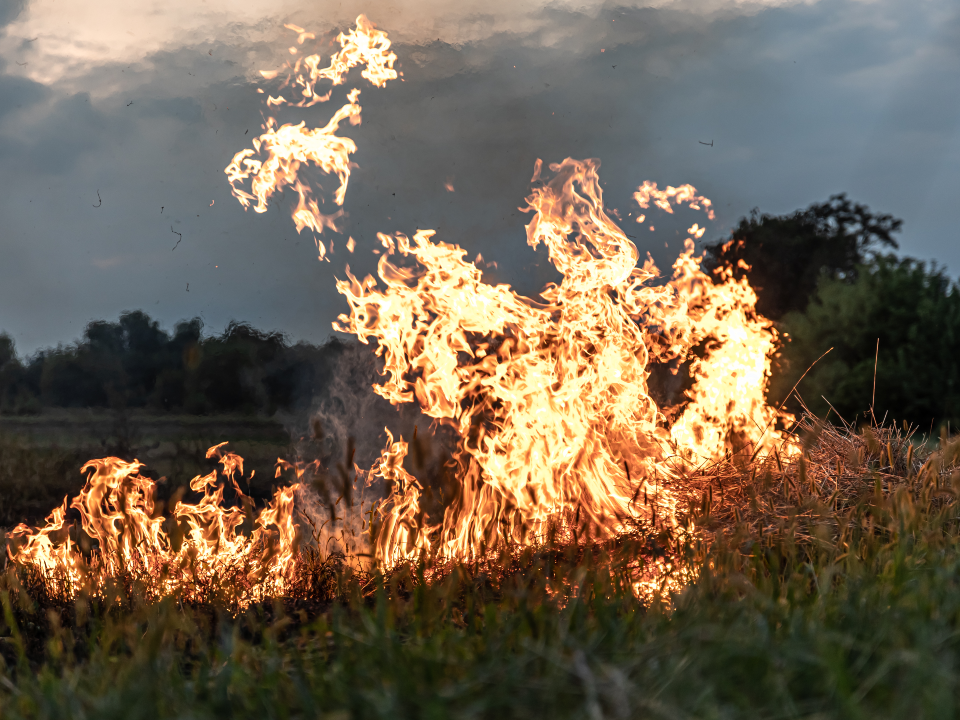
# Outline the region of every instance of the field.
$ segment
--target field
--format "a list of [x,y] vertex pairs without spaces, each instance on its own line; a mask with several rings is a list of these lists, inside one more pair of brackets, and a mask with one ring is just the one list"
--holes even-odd
[[218,443],[229,441],[232,449],[244,456],[264,482],[251,488],[251,494],[260,497],[267,495],[273,482],[273,466],[278,456],[289,457],[296,452],[283,426],[275,421],[245,416],[223,416],[158,415],[53,409],[36,416],[0,416],[0,528],[8,529],[19,522],[38,523],[69,493],[74,495],[84,483],[79,469],[87,460],[113,455],[129,460],[138,459],[147,465],[147,473],[155,479],[168,478],[160,487],[162,495],[167,496],[195,475],[210,470],[204,459],[207,448]]
[[[146,603],[137,578],[123,578],[102,597],[57,598],[32,574],[9,564],[2,582],[0,716],[65,718],[208,717],[432,718],[953,717],[960,698],[960,566],[958,442],[947,439],[928,450],[893,429],[839,430],[809,424],[803,461],[720,464],[688,480],[687,533],[640,527],[614,541],[595,542],[567,527],[527,549],[503,547],[476,564],[419,564],[382,574],[362,572],[341,558],[304,550],[288,595],[240,610],[218,600],[216,588],[209,588],[204,601],[188,605],[174,597]],[[681,590],[636,594],[632,586],[641,569],[664,557],[672,558]],[[1,457],[43,466],[36,441],[20,440]],[[49,460],[53,479],[70,464],[62,447]]]

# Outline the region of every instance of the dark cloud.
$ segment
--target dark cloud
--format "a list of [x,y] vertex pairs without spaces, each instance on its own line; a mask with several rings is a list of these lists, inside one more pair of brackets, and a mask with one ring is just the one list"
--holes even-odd
[[[85,321],[140,307],[167,323],[199,314],[213,331],[235,318],[311,340],[323,340],[343,305],[333,286],[347,262],[360,275],[374,270],[376,233],[436,228],[441,238],[499,263],[488,275],[532,294],[552,274],[544,256],[525,247],[523,203],[535,159],[556,162],[568,156],[601,158],[607,203],[621,212],[627,231],[665,267],[680,249],[685,229],[702,215],[655,216],[641,228],[630,217],[632,191],[646,178],[665,184],[691,183],[716,202],[719,217],[704,240],[720,235],[755,205],[768,212],[788,212],[838,192],[906,219],[903,249],[960,267],[951,211],[940,203],[958,183],[956,21],[932,23],[924,14],[891,2],[874,5],[870,17],[855,3],[835,1],[764,10],[750,16],[609,7],[593,14],[546,7],[532,20],[533,32],[481,33],[483,41],[397,44],[406,79],[379,90],[360,80],[363,125],[344,129],[360,146],[347,198],[344,236],[324,236],[335,243],[330,263],[317,262],[312,237],[298,236],[289,218],[289,192],[262,215],[244,211],[230,195],[222,169],[259,132],[263,98],[245,78],[244,58],[267,50],[224,41],[164,50],[136,65],[103,67],[90,71],[95,93],[69,92],[0,79],[0,100],[22,96],[24,107],[8,114],[1,125],[7,156],[17,158],[17,173],[0,178],[0,206],[9,224],[0,244],[0,326],[14,332],[23,351],[77,336]],[[309,110],[276,112],[282,122],[324,123],[346,93],[339,87],[330,103]],[[352,256],[343,247],[348,234],[359,242]]]
[[27,4],[25,0],[0,0],[0,26],[7,25],[18,17],[23,11]]
[[23,111],[40,102],[49,95],[49,91],[44,85],[22,77],[6,75],[0,75],[0,122],[9,114]]
[[93,106],[89,94],[84,92],[58,100],[37,118],[32,117],[25,143],[22,137],[8,141],[17,144],[19,159],[23,166],[34,172],[49,174],[68,172],[81,156],[94,150],[111,125],[107,117]]

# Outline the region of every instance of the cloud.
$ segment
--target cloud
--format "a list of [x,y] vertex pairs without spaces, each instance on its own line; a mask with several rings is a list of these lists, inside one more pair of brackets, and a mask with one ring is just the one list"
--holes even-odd
[[45,86],[22,77],[12,77],[8,75],[0,75],[0,120],[1,121],[9,114],[18,112],[39,102],[48,97],[49,91]]
[[17,19],[22,12],[26,4],[25,0],[0,0],[0,26],[6,25]]
[[[456,45],[482,42],[502,33],[538,37],[538,42],[554,45],[576,43],[576,37],[557,33],[551,26],[554,17],[575,15],[590,18],[610,13],[611,6],[603,0],[557,0],[544,8],[543,3],[531,0],[461,0],[455,4],[442,0],[356,0],[304,3],[300,0],[208,0],[200,5],[194,0],[100,0],[94,4],[83,0],[32,0],[25,12],[10,10],[7,36],[0,41],[0,56],[9,57],[16,55],[31,63],[22,70],[26,76],[46,84],[81,81],[93,68],[108,64],[137,65],[145,58],[168,49],[241,41],[247,44],[265,42],[274,46],[266,53],[245,53],[241,63],[251,78],[261,64],[282,58],[285,49],[281,25],[291,21],[319,32],[349,26],[358,14],[365,13],[401,43],[421,43],[434,40]],[[766,8],[799,4],[804,0],[626,0],[621,7],[629,12],[646,6],[704,18],[726,13],[754,14]],[[73,87],[93,93],[95,88]],[[27,46],[23,42],[29,38],[37,38]]]
[[90,98],[85,92],[52,101],[46,109],[31,113],[29,125],[20,128],[15,135],[6,137],[0,151],[15,158],[20,169],[49,174],[62,172],[68,169],[83,155],[95,149],[97,145],[97,132],[92,132],[92,128],[102,128],[107,121],[104,115],[91,105]]
[[[22,352],[77,336],[86,321],[141,307],[167,324],[199,314],[212,331],[237,318],[302,339],[323,340],[343,306],[333,284],[348,262],[359,275],[374,271],[376,232],[427,228],[500,266],[486,270],[490,280],[510,282],[531,294],[553,275],[543,256],[526,248],[521,206],[536,158],[600,157],[607,203],[620,211],[638,244],[665,266],[676,253],[686,228],[703,217],[655,218],[656,233],[638,229],[629,217],[632,190],[644,180],[693,184],[716,203],[720,218],[704,239],[714,239],[754,205],[767,212],[788,212],[846,189],[854,199],[906,218],[905,251],[921,246],[911,237],[940,238],[924,251],[960,268],[960,254],[943,240],[953,222],[947,209],[916,213],[915,187],[940,203],[956,182],[959,152],[948,89],[958,82],[949,12],[926,17],[891,0],[870,7],[834,0],[811,4],[669,3],[660,8],[623,5],[441,4],[401,18],[409,5],[369,5],[369,14],[394,35],[406,78],[381,89],[362,83],[363,125],[346,129],[359,147],[347,197],[345,235],[323,237],[335,243],[330,263],[319,263],[310,237],[298,236],[289,218],[289,192],[262,215],[243,211],[229,193],[222,168],[258,131],[263,107],[249,71],[282,58],[289,42],[280,20],[318,27],[325,6],[246,4],[205,3],[194,21],[176,1],[150,25],[138,19],[152,4],[103,5],[86,20],[68,2],[58,20],[41,1],[16,21],[17,32],[42,29],[47,39],[29,60],[50,59],[36,78],[60,77],[49,86],[25,77],[0,77],[0,109],[19,97],[23,104],[0,119],[0,147],[10,173],[0,179],[0,208],[6,223],[0,242],[0,327],[14,332]],[[346,92],[338,87],[331,102],[306,111],[277,112],[281,122],[323,123]],[[115,14],[98,37],[90,21]],[[344,251],[347,234],[358,241],[353,255]],[[926,170],[917,154],[938,160]],[[443,187],[454,176],[456,192]]]

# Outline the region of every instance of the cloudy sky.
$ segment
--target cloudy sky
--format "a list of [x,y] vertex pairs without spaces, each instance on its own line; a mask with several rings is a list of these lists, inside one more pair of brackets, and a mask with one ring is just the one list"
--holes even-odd
[[[179,319],[200,316],[209,332],[218,332],[233,318],[315,342],[331,335],[331,321],[346,308],[333,286],[347,262],[360,274],[373,269],[375,233],[435,228],[440,236],[498,263],[489,276],[531,292],[548,274],[542,257],[524,246],[522,203],[536,158],[599,157],[608,205],[628,213],[631,193],[642,181],[695,185],[719,210],[704,240],[720,238],[751,208],[783,214],[843,191],[872,209],[904,218],[901,252],[945,264],[954,277],[960,270],[960,238],[956,226],[960,172],[960,9],[955,0],[826,0],[749,2],[710,0],[545,3],[528,1],[305,0],[0,0],[0,328],[13,336],[21,354],[78,338],[87,322],[141,307],[169,328]],[[246,212],[230,194],[223,169],[260,129],[264,82],[256,71],[281,67],[293,39],[284,22],[316,31],[321,53],[335,30],[348,28],[363,11],[393,38],[405,79],[380,90],[351,76],[362,89],[363,125],[346,131],[358,144],[342,236],[324,236],[335,245],[329,262],[318,263],[312,237],[298,235],[289,216],[289,196],[263,215]],[[632,225],[637,244],[665,266],[680,247],[679,227],[655,218],[656,231]],[[281,118],[322,125],[340,101]],[[353,256],[344,251],[347,234],[358,240]]]

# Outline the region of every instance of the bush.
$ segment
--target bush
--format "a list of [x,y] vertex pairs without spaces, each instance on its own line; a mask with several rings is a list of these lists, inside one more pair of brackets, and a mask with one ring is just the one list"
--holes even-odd
[[[779,325],[786,339],[770,395],[781,399],[801,375],[813,365],[798,387],[799,394],[814,413],[824,417],[833,409],[849,422],[867,412],[873,402],[875,416],[915,424],[925,432],[932,426],[950,423],[956,429],[960,418],[960,291],[943,270],[912,259],[900,259],[888,254],[858,267],[855,281],[824,276],[805,311],[786,314]],[[832,347],[831,351],[814,365],[815,360]],[[876,396],[873,400],[876,367]]]

